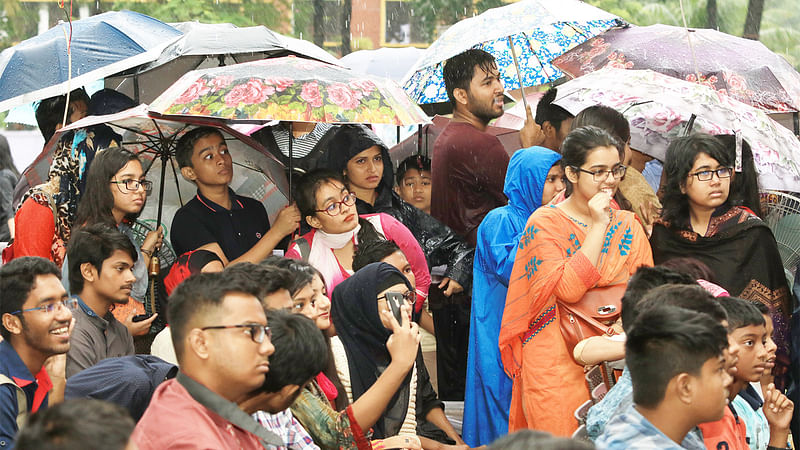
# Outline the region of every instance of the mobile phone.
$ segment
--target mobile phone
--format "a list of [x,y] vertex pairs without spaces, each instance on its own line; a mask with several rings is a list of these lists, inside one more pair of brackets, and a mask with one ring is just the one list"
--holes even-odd
[[387,292],[385,295],[387,304],[388,304],[394,316],[399,324],[402,324],[402,312],[401,307],[405,301],[402,293]]
[[143,321],[148,319],[153,315],[151,314],[139,314],[141,315],[136,315],[132,318],[132,322],[138,322]]

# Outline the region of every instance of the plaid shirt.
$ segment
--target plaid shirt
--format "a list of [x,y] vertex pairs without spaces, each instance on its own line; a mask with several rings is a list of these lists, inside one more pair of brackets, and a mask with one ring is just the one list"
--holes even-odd
[[688,433],[680,446],[670,439],[652,424],[632,406],[625,413],[611,420],[606,426],[604,432],[595,442],[597,449],[622,450],[634,448],[640,450],[677,450],[681,449],[698,450],[704,450],[705,446],[702,440],[693,432]]
[[290,409],[287,409],[276,414],[272,414],[262,411],[258,411],[253,414],[253,418],[260,424],[280,437],[286,445],[285,447],[278,447],[279,450],[287,449],[292,450],[319,450],[319,448],[314,442],[302,425],[295,419]]

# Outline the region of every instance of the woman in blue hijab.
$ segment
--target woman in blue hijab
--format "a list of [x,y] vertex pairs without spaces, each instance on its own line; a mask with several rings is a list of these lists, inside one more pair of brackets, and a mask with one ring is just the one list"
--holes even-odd
[[507,291],[519,241],[529,216],[539,207],[550,202],[556,193],[564,189],[564,171],[558,164],[562,155],[543,147],[532,147],[518,151],[511,157],[505,180],[504,193],[509,200],[507,205],[490,211],[484,219],[478,229],[473,274],[473,289],[463,426],[463,440],[472,447],[487,444],[508,433],[508,421],[512,387],[512,382],[505,372],[501,361],[498,340]]

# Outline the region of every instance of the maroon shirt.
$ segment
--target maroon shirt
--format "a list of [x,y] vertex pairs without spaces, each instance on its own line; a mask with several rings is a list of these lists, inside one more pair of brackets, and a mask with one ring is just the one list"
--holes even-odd
[[467,239],[470,246],[476,247],[477,228],[488,212],[507,203],[507,199],[503,192],[505,175],[509,161],[508,155],[497,137],[489,133],[480,131],[470,124],[462,122],[450,122],[435,141],[432,162],[432,194],[431,215],[439,220]]

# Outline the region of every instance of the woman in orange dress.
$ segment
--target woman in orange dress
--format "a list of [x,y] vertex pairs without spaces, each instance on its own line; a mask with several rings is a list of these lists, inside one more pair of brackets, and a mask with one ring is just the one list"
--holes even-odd
[[499,340],[504,369],[514,381],[509,419],[509,433],[522,428],[532,428],[563,436],[571,435],[578,425],[572,413],[589,397],[582,366],[573,361],[571,345],[565,340],[560,327],[562,308],[556,303],[579,304],[589,290],[618,285],[617,305],[629,277],[640,265],[652,266],[652,255],[645,231],[631,212],[611,209],[610,204],[626,168],[620,162],[625,146],[601,128],[588,126],[574,129],[562,144],[562,162],[568,182],[572,184],[572,193],[564,202],[538,209],[529,218],[521,238],[510,280]]

